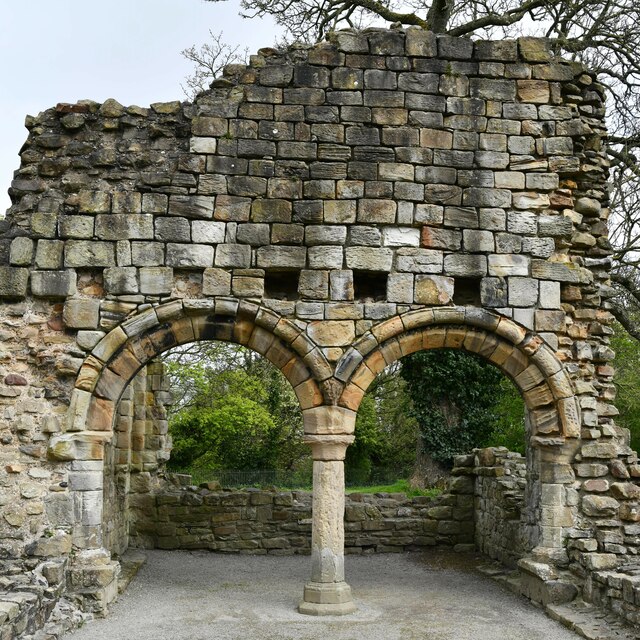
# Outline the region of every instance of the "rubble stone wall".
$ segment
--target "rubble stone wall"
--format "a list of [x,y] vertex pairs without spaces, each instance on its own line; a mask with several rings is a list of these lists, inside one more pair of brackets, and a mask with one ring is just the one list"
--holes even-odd
[[[526,467],[522,457],[503,448],[490,448],[476,451],[469,456],[458,456],[446,491],[434,497],[408,497],[404,494],[347,494],[345,510],[345,552],[350,553],[378,553],[417,550],[438,545],[451,546],[458,550],[476,549],[512,567],[529,549],[523,542],[527,525],[520,517],[524,501]],[[222,490],[213,483],[205,483],[202,487],[182,486],[166,482],[132,497],[130,513],[130,542],[133,547],[171,549],[208,549],[212,551],[284,555],[309,553],[311,545],[311,493],[306,491]]]
[[525,518],[526,466],[525,459],[519,454],[500,449],[486,449],[475,452],[473,473],[475,477],[474,488],[475,543],[477,550],[507,566],[514,567],[531,546],[527,536],[529,530]]

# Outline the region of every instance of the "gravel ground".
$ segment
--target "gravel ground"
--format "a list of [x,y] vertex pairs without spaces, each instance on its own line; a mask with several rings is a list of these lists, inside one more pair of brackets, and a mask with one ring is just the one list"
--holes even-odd
[[352,587],[359,610],[353,615],[342,617],[311,617],[298,614],[295,609],[309,572],[309,558],[304,556],[289,557],[220,555],[203,552],[174,552],[148,551],[145,565],[106,619],[89,622],[81,629],[65,636],[65,640],[283,640],[468,640],[573,640],[579,637],[545,616],[543,612],[474,570],[474,557],[439,552],[366,556],[346,556],[347,578]]

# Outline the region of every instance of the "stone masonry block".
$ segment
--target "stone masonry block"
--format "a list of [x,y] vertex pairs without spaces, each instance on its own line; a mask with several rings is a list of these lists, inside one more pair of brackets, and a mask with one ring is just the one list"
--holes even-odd
[[64,298],[76,294],[76,273],[73,269],[63,271],[34,271],[31,275],[31,289],[34,296],[48,298]]
[[27,266],[31,264],[34,252],[34,242],[32,239],[25,237],[17,237],[12,240],[10,250],[10,261],[13,266]]
[[65,244],[64,266],[73,268],[104,267],[115,266],[115,244],[110,242],[89,241],[77,240],[69,240]]
[[328,298],[329,290],[329,275],[328,271],[312,270],[301,270],[299,279],[298,290],[302,298],[319,299],[323,300]]
[[173,269],[169,267],[141,267],[139,271],[140,293],[147,295],[161,296],[170,294],[173,284]]
[[307,249],[303,247],[279,246],[260,247],[257,252],[257,267],[266,269],[273,268],[296,268],[303,269],[306,265],[306,255]]
[[214,250],[211,246],[200,244],[186,244],[168,243],[166,251],[166,264],[171,267],[190,268],[194,268],[209,267],[213,266],[214,254]]
[[346,248],[346,263],[348,268],[363,271],[380,271],[387,272],[391,270],[393,255],[392,250],[387,248],[353,247]]
[[37,243],[35,262],[37,268],[42,269],[61,269],[63,265],[64,242],[59,240],[48,240],[40,239]]
[[414,298],[416,303],[430,305],[445,305],[450,303],[453,299],[454,287],[454,279],[449,277],[425,275],[416,275],[415,280],[415,293]]
[[487,261],[486,256],[480,255],[450,254],[444,257],[444,273],[449,276],[472,277],[481,277],[487,275]]
[[66,326],[72,329],[98,329],[99,323],[100,301],[96,299],[85,299],[77,298],[67,300],[63,309],[63,320]]
[[227,270],[216,268],[206,268],[203,273],[203,295],[220,296],[229,296],[231,292],[231,275]]
[[405,303],[413,303],[414,299],[414,276],[410,273],[392,273],[388,275],[387,284],[387,299],[390,302]]

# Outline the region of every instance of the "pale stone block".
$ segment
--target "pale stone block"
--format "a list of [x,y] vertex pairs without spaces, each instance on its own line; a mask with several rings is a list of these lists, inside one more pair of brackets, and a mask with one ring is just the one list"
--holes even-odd
[[212,221],[194,220],[191,225],[192,229],[192,238],[197,242],[207,244],[220,244],[225,242],[225,223],[216,221]]
[[190,268],[196,268],[209,267],[213,266],[214,254],[214,248],[208,245],[198,244],[180,244],[168,243],[166,251],[166,264],[171,267]]
[[169,295],[172,289],[173,283],[173,269],[169,267],[141,267],[139,270],[140,292],[147,295],[155,295],[160,296],[165,295]]
[[540,291],[539,300],[540,307],[544,309],[559,309],[561,306],[561,290],[559,282],[541,280],[539,283]]
[[208,137],[192,137],[190,140],[190,149],[191,153],[215,154],[217,146],[217,142],[216,138]]
[[387,300],[390,302],[409,303],[413,303],[414,299],[414,279],[413,274],[407,273],[392,273],[388,275],[387,284]]
[[112,267],[104,270],[103,275],[105,288],[108,293],[117,294],[133,294],[138,292],[137,269],[134,267]]
[[343,346],[350,345],[355,339],[355,326],[353,321],[324,321],[322,322],[311,322],[308,328],[309,335],[314,342],[321,346]]
[[529,276],[530,259],[525,256],[514,254],[498,254],[488,256],[488,267],[489,275],[505,277],[508,276]]
[[11,240],[10,251],[10,264],[17,266],[27,266],[31,264],[34,252],[34,241],[26,237],[18,237]]
[[31,275],[31,289],[34,296],[50,298],[65,298],[76,294],[76,274],[75,270],[66,270],[64,271],[34,271]]
[[329,275],[327,271],[323,270],[301,270],[298,286],[298,290],[302,298],[321,299],[327,299],[329,291]]
[[391,249],[385,248],[348,247],[346,250],[346,263],[348,268],[353,269],[367,271],[381,271],[386,272],[391,271],[393,255]]
[[418,229],[407,227],[384,227],[382,231],[383,246],[399,247],[403,246],[420,247],[420,230]]
[[225,270],[217,268],[209,268],[204,270],[203,275],[203,294],[213,296],[226,296],[230,295],[231,289],[231,273]]

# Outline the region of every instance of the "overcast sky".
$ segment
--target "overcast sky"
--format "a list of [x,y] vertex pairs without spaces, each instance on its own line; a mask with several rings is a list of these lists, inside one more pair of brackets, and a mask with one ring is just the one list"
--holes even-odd
[[110,0],[98,3],[90,0],[0,0],[0,215],[10,206],[7,193],[14,170],[19,167],[18,153],[27,136],[23,118],[28,114],[34,115],[61,102],[73,102],[87,98],[101,102],[112,97],[125,105],[147,106],[152,102],[185,99],[179,84],[193,67],[179,53],[188,46],[207,42],[209,28],[215,33],[224,30],[224,38],[229,44],[247,46],[252,53],[261,47],[273,45],[277,33],[272,21],[244,21],[237,16],[239,0],[215,3],[198,0]]

